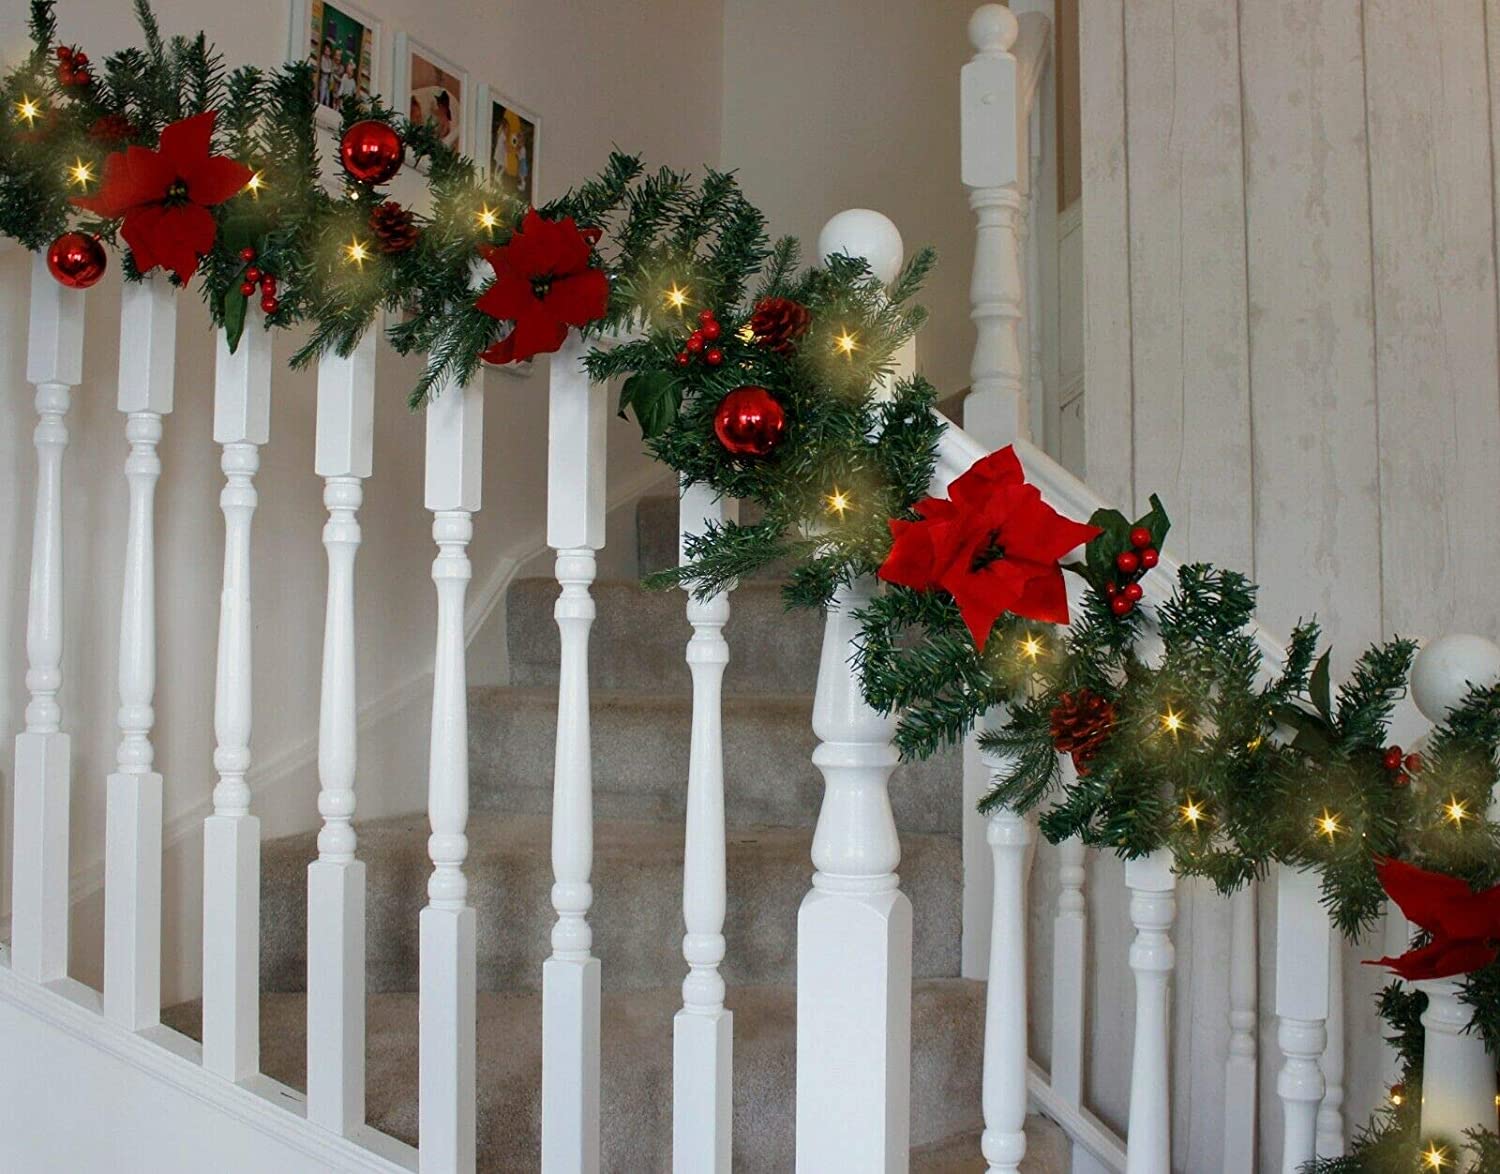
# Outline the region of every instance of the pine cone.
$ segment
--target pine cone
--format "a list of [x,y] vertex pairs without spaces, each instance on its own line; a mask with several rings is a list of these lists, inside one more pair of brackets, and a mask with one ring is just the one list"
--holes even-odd
[[1109,736],[1116,718],[1116,712],[1113,703],[1085,688],[1081,688],[1075,693],[1062,693],[1050,714],[1050,729],[1055,748],[1058,752],[1071,754],[1080,775],[1087,774],[1087,763],[1098,751]]
[[370,227],[375,236],[377,245],[381,252],[388,254],[397,254],[405,251],[415,244],[420,232],[410,211],[394,201],[386,201],[375,207],[370,216]]
[[761,299],[756,305],[749,323],[756,342],[784,356],[792,354],[796,343],[807,331],[811,316],[806,307],[791,299],[775,297]]

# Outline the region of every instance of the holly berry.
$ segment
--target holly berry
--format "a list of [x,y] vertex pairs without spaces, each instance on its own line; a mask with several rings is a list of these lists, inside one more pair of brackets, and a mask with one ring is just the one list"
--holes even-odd
[[254,261],[257,255],[256,250],[250,246],[246,246],[240,250],[239,255],[241,261],[248,263]]
[[687,367],[691,361],[691,355],[685,350],[677,353],[675,360],[677,366],[682,367]]
[[273,295],[264,295],[261,300],[260,305],[263,312],[268,315],[275,314],[279,308],[279,302]]
[[1137,526],[1132,529],[1129,536],[1132,546],[1138,549],[1149,547],[1152,543],[1152,536],[1150,530],[1143,526]]
[[241,283],[239,289],[241,295],[248,298],[256,292],[256,284],[248,280]]
[[1424,764],[1420,754],[1412,753],[1405,756],[1403,763],[1405,771],[1410,774],[1415,774],[1420,773]]
[[1117,617],[1123,617],[1133,610],[1135,605],[1133,601],[1122,593],[1114,595],[1110,600],[1110,611]]
[[1106,597],[1111,598],[1115,597],[1119,592],[1120,588],[1115,582],[1111,581],[1105,584],[1105,591]]
[[1403,752],[1401,747],[1393,745],[1385,750],[1383,756],[1383,766],[1388,771],[1400,770],[1403,762]]
[[1158,550],[1153,547],[1148,546],[1140,551],[1139,558],[1141,567],[1146,570],[1150,570],[1158,565],[1160,556]]
[[1116,556],[1115,565],[1118,571],[1124,574],[1134,574],[1140,566],[1140,557],[1134,551],[1123,551]]
[[268,296],[274,295],[277,289],[278,285],[276,277],[269,273],[262,273],[259,281],[262,293]]
[[712,320],[704,323],[701,329],[704,338],[710,341],[717,340],[723,331],[718,321]]
[[690,353],[697,353],[703,351],[705,344],[704,333],[700,330],[695,330],[690,335],[685,344],[685,349]]
[[699,313],[698,318],[699,322],[705,327],[712,323],[716,323],[716,316],[714,310],[706,308]]
[[715,347],[707,350],[704,356],[705,362],[710,366],[718,366],[722,364],[724,357],[723,351]]
[[252,265],[245,270],[244,276],[244,280],[252,284],[258,284],[261,280],[263,276],[263,271]]
[[1139,602],[1143,596],[1143,589],[1139,582],[1133,582],[1126,585],[1123,589],[1123,596],[1133,602]]

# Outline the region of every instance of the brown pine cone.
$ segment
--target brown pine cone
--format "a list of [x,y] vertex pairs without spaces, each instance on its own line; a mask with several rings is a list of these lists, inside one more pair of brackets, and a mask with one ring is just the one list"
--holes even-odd
[[810,321],[810,314],[806,307],[791,299],[769,296],[759,301],[754,308],[749,325],[756,342],[784,356],[792,353],[796,343],[807,331]]
[[1107,740],[1117,716],[1113,703],[1085,688],[1081,688],[1075,693],[1062,693],[1050,714],[1050,731],[1057,752],[1071,754],[1080,775],[1087,774],[1087,763]]
[[385,201],[371,211],[370,226],[380,251],[387,254],[397,254],[405,251],[414,245],[420,234],[412,213],[395,201]]

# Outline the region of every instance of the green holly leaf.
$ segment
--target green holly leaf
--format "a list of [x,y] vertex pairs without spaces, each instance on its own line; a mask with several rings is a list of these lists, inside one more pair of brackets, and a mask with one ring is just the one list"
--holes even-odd
[[1087,544],[1085,550],[1086,560],[1083,575],[1096,590],[1102,592],[1106,584],[1114,580],[1114,559],[1119,552],[1129,548],[1129,532],[1132,524],[1116,509],[1098,509],[1090,517],[1089,524],[1100,529],[1101,533]]
[[235,351],[243,333],[246,317],[248,299],[234,285],[224,291],[222,302],[224,329],[228,348],[231,353]]
[[1325,651],[1316,663],[1309,679],[1309,696],[1319,713],[1327,723],[1332,724],[1331,686],[1330,669],[1330,651]]
[[1162,503],[1157,495],[1153,493],[1149,498],[1151,510],[1136,522],[1135,526],[1143,526],[1151,532],[1152,544],[1158,551],[1162,549],[1166,536],[1170,529],[1170,520]]
[[669,373],[660,371],[648,371],[631,376],[622,385],[619,398],[618,413],[621,418],[626,418],[627,409],[633,410],[644,440],[649,440],[661,433],[676,420],[683,398],[683,389],[678,380]]

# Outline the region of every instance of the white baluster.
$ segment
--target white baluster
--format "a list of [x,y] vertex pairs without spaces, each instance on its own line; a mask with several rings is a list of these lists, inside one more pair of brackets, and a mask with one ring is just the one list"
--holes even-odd
[[1292,1174],[1316,1156],[1317,1115],[1326,1089],[1320,1062],[1327,1046],[1328,982],[1331,930],[1328,914],[1320,900],[1318,874],[1313,870],[1298,870],[1282,867],[1278,872],[1276,959],[1276,1009],[1279,1021],[1278,1043],[1284,1059],[1277,1086],[1284,1110],[1284,1144],[1282,1166],[1283,1174]]
[[604,546],[606,387],[591,384],[582,363],[588,348],[575,333],[552,359],[549,418],[548,543],[557,552],[556,571],[561,590],[554,612],[560,635],[560,672],[552,823],[553,905],[558,917],[552,932],[552,953],[543,966],[543,1082],[542,1169],[549,1174],[593,1174],[599,1169],[600,963],[591,954],[592,934],[586,917],[592,902],[591,873],[593,837],[588,664],[588,638],[596,610],[589,588],[595,577],[596,551]]
[[150,739],[156,669],[154,494],[162,466],[158,454],[164,416],[173,410],[176,291],[161,275],[123,286],[118,407],[126,416],[126,436],[131,448],[125,462],[129,507],[121,615],[118,680],[120,741],[116,770],[107,777],[103,1010],[108,1019],[135,1031],[160,1021],[161,926],[162,776],[153,769],[154,752]]
[[319,811],[324,821],[318,837],[319,857],[308,866],[307,977],[307,1112],[309,1121],[345,1135],[365,1122],[365,865],[355,858],[356,836],[351,822],[356,807],[357,717],[354,567],[361,536],[357,513],[362,500],[362,482],[372,471],[376,333],[371,330],[347,358],[328,352],[319,363],[316,431],[315,472],[325,479],[324,502],[329,514],[322,534],[328,562],[318,747]]
[[[1380,955],[1387,957],[1398,957],[1410,948],[1412,936],[1411,926],[1394,901],[1388,901],[1382,931],[1383,948]],[[1402,1080],[1402,1066],[1397,1044],[1402,1036],[1400,1030],[1392,1027],[1382,1018],[1381,1025],[1382,1033],[1387,1042],[1381,1058],[1384,1085],[1388,1089]],[[1395,982],[1401,981],[1393,977],[1389,980]]]
[[[1002,807],[989,815],[987,837],[993,856],[994,893],[984,1041],[982,1098],[985,1127],[981,1139],[982,1153],[991,1171],[1018,1172],[1026,1147],[1028,1025],[1027,1020],[1027,931],[1026,880],[1033,833],[1030,823],[1021,815]],[[994,755],[983,756],[991,778],[1001,774],[1007,764]],[[981,724],[993,729],[1003,725],[1003,714],[994,710]]]
[[62,464],[69,437],[66,422],[71,388],[81,381],[84,300],[82,291],[66,289],[51,276],[43,254],[37,253],[32,266],[27,378],[35,387],[37,472],[26,634],[28,665],[25,683],[31,697],[25,711],[25,728],[15,741],[12,970],[39,983],[66,977],[68,960],[70,739],[61,729],[60,687],[63,644],[62,566]]
[[[1052,991],[1053,1005],[1050,1086],[1075,1107],[1082,1104],[1086,1004],[1087,906],[1084,893],[1086,848],[1079,837],[1071,837],[1058,845],[1059,896],[1054,922]],[[1072,769],[1071,758],[1063,758],[1065,771]]]
[[466,1174],[474,1170],[476,1147],[476,922],[463,869],[468,851],[466,830],[469,807],[466,664],[463,608],[471,570],[467,549],[473,530],[472,514],[481,507],[483,383],[477,380],[464,389],[451,382],[440,383],[427,407],[425,505],[433,514],[433,536],[439,550],[431,570],[438,598],[430,743],[428,804],[431,832],[427,848],[434,868],[428,882],[428,904],[420,913],[419,1161],[423,1174]]
[[1175,886],[1170,851],[1163,849],[1125,863],[1125,882],[1131,894],[1130,915],[1137,934],[1129,952],[1129,964],[1135,976],[1136,1006],[1128,1133],[1127,1174],[1162,1174],[1171,1168],[1169,1041],[1170,1033],[1170,981],[1176,958],[1170,934],[1176,911]]
[[852,615],[870,600],[874,584],[863,579],[837,592],[826,618],[813,721],[820,743],[812,756],[826,783],[813,843],[814,882],[799,911],[797,965],[796,1169],[803,1174],[858,1174],[906,1170],[909,1158],[912,908],[895,872],[901,852],[886,784],[899,758],[891,742],[895,722],[868,707],[850,663],[860,628]]
[[965,425],[995,447],[1029,435],[1026,378],[1029,348],[1024,337],[1025,267],[1023,256],[1024,199],[1020,189],[1024,145],[1018,134],[1017,62],[1010,51],[1019,32],[1015,15],[999,4],[984,4],[969,21],[969,36],[977,54],[961,70],[962,181],[970,190],[970,205],[977,217],[977,236],[970,299],[977,335],[971,370],[971,393],[965,402]]
[[213,814],[204,821],[204,869],[203,1062],[206,1069],[235,1082],[255,1074],[259,1067],[259,819],[249,813],[251,794],[245,778],[251,764],[252,694],[251,524],[258,498],[252,479],[259,468],[259,447],[269,439],[271,359],[271,336],[263,329],[258,311],[250,310],[237,350],[231,354],[221,331],[218,338],[214,414],[214,441],[222,446],[221,465],[227,481],[219,499],[225,520],[225,545],[215,690],[215,767],[220,777],[213,793]]
[[1424,1029],[1423,1072],[1420,1130],[1423,1137],[1437,1137],[1459,1142],[1467,1130],[1479,1128],[1494,1131],[1497,1127],[1496,1099],[1497,1089],[1494,1059],[1486,1053],[1483,1040],[1468,1030],[1473,1018],[1473,1009],[1459,1001],[1462,984],[1454,979],[1421,981],[1414,984],[1428,996],[1428,1005],[1421,1018]]
[[1257,885],[1253,880],[1230,897],[1231,927],[1229,1001],[1230,1039],[1226,1064],[1224,1166],[1225,1174],[1251,1174],[1255,1167],[1257,1099],[1257,1001],[1258,959],[1257,936]]
[[1339,1157],[1345,1153],[1345,1129],[1342,1109],[1344,1098],[1343,1080],[1345,1067],[1344,1043],[1343,940],[1337,932],[1330,935],[1328,1019],[1327,1024],[1327,1042],[1321,1064],[1325,1085],[1325,1091],[1317,1117],[1316,1153],[1319,1158]]
[[[683,984],[683,1006],[674,1018],[673,1168],[676,1174],[728,1174],[731,1168],[732,1088],[732,1014],[724,1006],[725,984],[718,967],[725,954],[724,922],[727,902],[721,688],[730,650],[722,632],[731,612],[727,590],[703,602],[689,594],[686,611],[693,630],[686,652],[694,686],[683,871],[684,957],[690,968]],[[726,503],[705,485],[692,485],[681,491],[680,536],[703,533],[709,523],[724,521]],[[687,562],[686,549],[680,549],[680,560]]]

